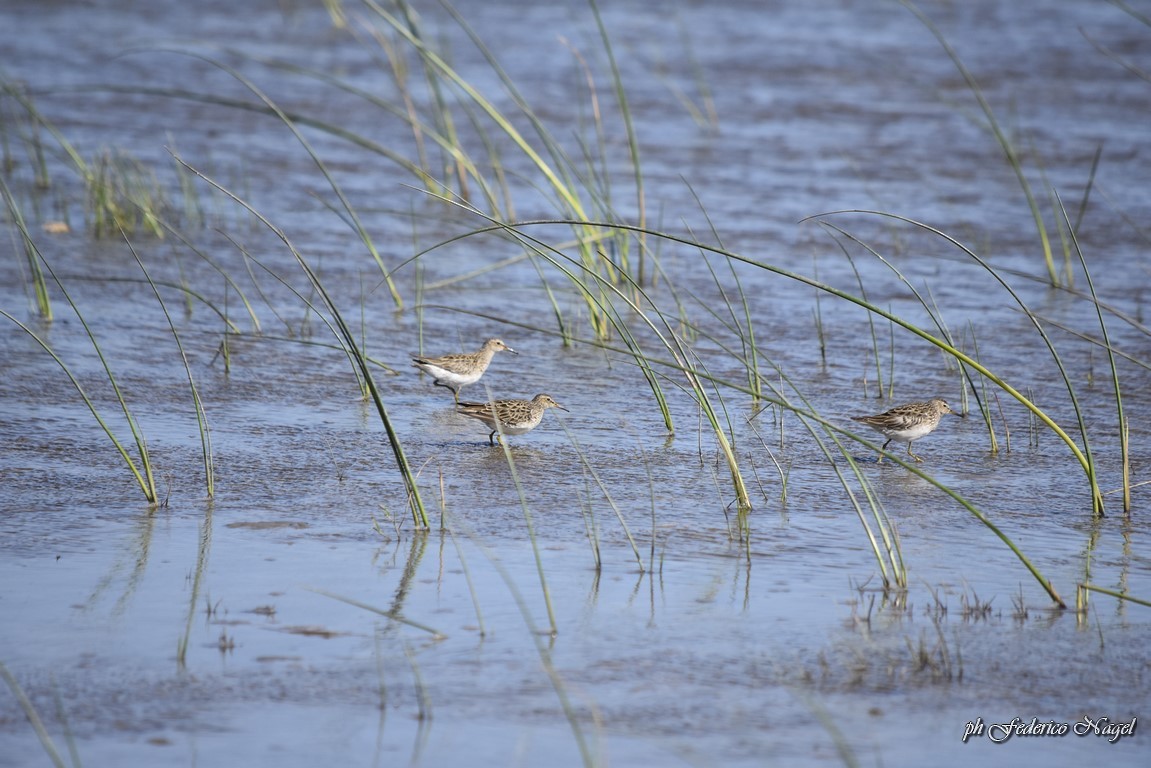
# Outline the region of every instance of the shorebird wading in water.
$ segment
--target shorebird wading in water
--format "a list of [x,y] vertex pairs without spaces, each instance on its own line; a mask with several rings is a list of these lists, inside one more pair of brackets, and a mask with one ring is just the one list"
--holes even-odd
[[492,338],[487,340],[477,352],[469,354],[451,354],[439,357],[413,357],[413,365],[434,378],[434,385],[449,388],[453,393],[456,403],[459,404],[459,390],[463,387],[477,382],[487,369],[495,353],[499,351],[507,351],[513,354],[518,354],[500,339]]
[[497,441],[497,435],[501,432],[505,435],[520,435],[528,432],[540,424],[545,411],[550,408],[566,409],[547,394],[538,394],[531,400],[513,399],[497,400],[487,403],[464,402],[457,405],[457,412],[479,420],[490,429],[489,442],[494,446]]
[[[926,436],[935,430],[944,414],[963,415],[954,411],[943,399],[936,398],[925,402],[915,402],[897,406],[881,414],[851,418],[855,421],[868,425],[888,438],[880,450],[885,450],[892,441],[907,443],[907,454],[917,462],[923,462],[922,458],[914,454],[911,449],[912,442]],[[877,463],[881,463],[883,459],[882,452]]]

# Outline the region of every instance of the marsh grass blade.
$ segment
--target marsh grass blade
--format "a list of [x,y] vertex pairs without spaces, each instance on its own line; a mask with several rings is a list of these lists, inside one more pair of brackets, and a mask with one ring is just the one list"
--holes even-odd
[[121,232],[124,240],[154,293],[164,315],[174,339],[185,371],[195,411],[200,439],[206,490],[209,499],[214,496],[215,467],[210,430],[205,409],[185,350],[179,334],[159,290],[126,233]]
[[[217,59],[182,50],[183,55],[192,57],[218,68],[232,77],[250,91],[264,106],[267,110],[281,121],[308,154],[340,203],[347,219],[381,272],[396,307],[401,309],[403,301],[392,279],[391,274],[368,231],[361,220],[358,212],[322,159],[304,135],[296,121],[253,82],[236,69]],[[173,151],[173,156],[180,162],[202,178],[208,178],[184,163]],[[214,185],[228,196],[233,194],[221,186]],[[248,211],[259,216],[249,207]]]
[[[38,712],[16,679],[2,662],[0,662],[0,675],[17,701],[37,736],[48,757],[56,768],[68,768],[63,758],[47,730]],[[74,766],[78,768],[79,763],[75,761]]]
[[1071,242],[1088,286],[1092,303],[1096,311],[1104,348],[1108,356],[1116,408],[1116,422],[1119,426],[1123,488],[1123,511],[1129,515],[1131,509],[1130,480],[1129,470],[1130,460],[1128,450],[1128,421],[1125,415],[1116,356],[1109,335],[1103,313],[1087,263],[1074,228],[1061,200],[1056,196]]
[[[826,288],[829,292],[866,307],[936,346],[983,376],[1023,405],[1064,442],[1084,470],[1092,498],[1092,513],[1100,518],[1104,515],[1103,500],[1099,486],[1085,421],[1072,380],[1055,346],[1036,315],[1004,278],[1002,274],[969,248],[950,235],[930,225],[890,212],[856,209],[823,213],[809,218],[852,213],[891,218],[933,234],[954,246],[991,276],[1018,305],[1044,343],[1058,369],[1075,413],[1083,446],[1078,446],[1065,430],[1032,401],[980,363],[945,340],[934,336],[889,312],[830,287]],[[782,272],[776,268],[764,265],[768,270]],[[792,276],[796,279],[805,280],[802,276]]]
[[[540,546],[535,533],[533,518],[526,494],[518,474],[511,448],[504,434],[500,421],[496,418],[492,424],[498,433],[498,442],[503,452],[511,479],[518,495],[528,537],[532,550],[542,594],[549,622],[548,634],[554,637],[559,630],[543,563]],[[489,403],[494,400],[490,388],[485,387]]]
[[[1088,583],[1081,583],[1077,586],[1081,593],[1094,592],[1107,595],[1122,601],[1133,603],[1147,607],[1151,607],[1151,599],[1145,599],[1136,597],[1124,592]],[[1084,596],[1079,602],[1085,606],[1087,601]]]
[[[585,469],[594,480],[604,498],[612,509],[618,520],[632,550],[641,573],[645,570],[642,558],[621,510],[612,498],[607,486],[591,463],[582,449],[574,433],[561,421],[562,426],[569,440],[572,444]],[[598,545],[596,551],[598,564]]]
[[41,264],[42,259],[39,249],[30,234],[21,211],[13,197],[3,175],[0,173],[0,191],[3,195],[5,203],[12,221],[19,233],[29,271],[37,311],[44,321],[51,322],[53,318],[53,310],[45,276]]
[[393,425],[371,372],[371,364],[359,348],[355,335],[345,321],[336,304],[308,262],[282,231],[243,199],[177,157],[177,161],[186,166],[190,171],[221,192],[245,209],[265,226],[281,241],[296,260],[308,278],[310,285],[321,298],[331,317],[329,328],[332,328],[345,353],[352,363],[353,370],[357,372],[368,391],[386,432],[391,449],[406,490],[406,500],[415,525],[424,530],[430,529],[430,525],[421,497],[417,481],[404,453],[400,439]]
[[143,434],[120,388],[111,366],[87,321],[61,280],[54,272],[49,262],[41,257],[41,262],[74,312],[90,341],[123,413],[136,445],[139,459],[139,467],[105,421],[77,379],[64,362],[43,339],[9,313],[0,308],[0,314],[10,319],[35,340],[62,368],[99,424],[111,440],[132,473],[149,503],[156,504],[159,498],[150,456]]
[[953,63],[965,82],[987,120],[987,126],[1002,150],[1008,163],[1015,175],[1028,204],[1036,229],[1051,286],[1059,286],[1060,282],[1055,265],[1048,231],[1037,201],[1026,175],[1018,152],[999,123],[991,106],[974,76],[963,63],[958,54],[946,39],[939,28],[909,0],[901,0],[902,4],[932,33]]

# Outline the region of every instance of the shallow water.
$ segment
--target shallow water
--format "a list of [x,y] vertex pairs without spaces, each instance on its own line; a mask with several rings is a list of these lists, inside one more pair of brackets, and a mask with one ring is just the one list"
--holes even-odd
[[[290,290],[240,256],[240,247],[314,301],[284,244],[203,186],[203,227],[175,213],[203,259],[177,238],[131,237],[153,279],[191,286],[240,327],[229,339],[229,368],[217,354],[225,321],[205,304],[162,288],[211,424],[217,493],[207,501],[201,447],[184,369],[168,323],[123,241],[90,237],[81,185],[52,150],[53,187],[34,187],[29,123],[10,98],[0,113],[12,165],[5,178],[40,248],[93,329],[152,451],[165,504],[151,509],[60,367],[15,324],[0,336],[0,610],[0,660],[29,698],[56,747],[90,765],[541,765],[913,765],[1144,764],[1147,735],[961,740],[966,722],[1139,720],[1151,712],[1149,609],[1095,593],[1086,616],[1057,609],[1016,557],[988,528],[927,481],[856,446],[852,449],[899,533],[910,589],[883,594],[875,558],[836,471],[793,415],[778,424],[735,391],[723,394],[754,505],[741,539],[726,467],[677,377],[666,384],[677,430],[669,437],[648,388],[627,356],[586,345],[562,346],[536,270],[526,262],[459,279],[519,252],[500,239],[476,236],[435,250],[395,274],[406,308],[395,312],[374,263],[339,214],[329,186],[282,122],[173,95],[172,89],[252,100],[223,70],[169,48],[227,60],[293,113],[331,120],[401,153],[413,151],[411,130],[336,88],[260,62],[272,58],[327,72],[390,101],[399,98],[378,46],[339,30],[310,3],[81,5],[24,1],[0,7],[5,74],[87,159],[111,146],[174,178],[168,147],[268,215],[319,270],[378,362],[384,399],[430,510],[432,531],[414,532],[384,431],[325,327]],[[858,294],[857,276],[833,239],[803,217],[839,209],[877,209],[928,222],[962,240],[1003,272],[1047,327],[1084,412],[1105,491],[1121,484],[1113,388],[1105,352],[1060,329],[1098,336],[1094,307],[1075,294],[1049,289],[1027,204],[962,79],[930,33],[897,3],[675,3],[656,16],[642,3],[602,4],[640,139],[649,217],[664,232],[718,233],[726,248]],[[1148,285],[1146,117],[1151,88],[1092,46],[1092,41],[1146,69],[1147,28],[1108,3],[925,3],[1019,146],[1036,191],[1044,173],[1076,218],[1097,146],[1104,147],[1078,234],[1102,300],[1140,323]],[[982,510],[1070,603],[1082,581],[1151,598],[1151,561],[1142,487],[1129,517],[1109,494],[1107,517],[1093,521],[1082,469],[1050,431],[1032,435],[1024,409],[1000,395],[995,455],[979,418],[951,419],[916,447],[928,473]],[[1079,441],[1067,389],[1039,336],[990,276],[941,240],[872,216],[829,217],[888,257],[988,367],[1036,400]],[[590,135],[584,75],[562,37],[589,61],[605,111],[617,207],[632,216],[626,148],[594,19],[585,4],[495,3],[460,8],[556,136]],[[882,409],[867,314],[824,295],[818,305],[827,349],[816,343],[814,290],[756,268],[738,266],[763,350],[830,421]],[[480,225],[414,190],[412,177],[377,155],[311,129],[306,133],[391,263]],[[522,496],[482,425],[453,414],[449,395],[409,368],[411,354],[473,348],[497,334],[522,354],[500,356],[468,397],[552,395],[569,409],[510,443]],[[35,319],[16,228],[0,258],[0,308],[29,325],[68,365],[122,441],[129,435],[90,341],[58,291],[53,324]],[[877,324],[883,376],[895,375],[895,401],[961,396],[959,374],[921,341]],[[664,243],[658,256],[666,277],[651,295],[675,314],[669,281],[693,320],[727,344],[723,297],[695,249]],[[10,689],[0,695],[0,766],[45,764],[45,750]],[[1147,477],[1147,368],[1123,359],[1120,368],[1136,483]],[[511,99],[442,9],[420,8],[462,72],[506,108]],[[870,300],[918,323],[926,314],[891,270],[859,251],[855,263]],[[518,218],[557,216],[530,170],[504,148]],[[743,369],[704,334],[692,345],[713,376],[739,382]],[[1107,317],[1114,347],[1145,361],[1149,337],[1137,324]],[[587,337],[583,303],[551,274],[565,320]],[[255,299],[256,329],[222,275]],[[735,278],[714,258],[724,295],[734,300]],[[711,97],[716,124],[692,119]],[[72,232],[50,235],[42,225],[63,219]]]

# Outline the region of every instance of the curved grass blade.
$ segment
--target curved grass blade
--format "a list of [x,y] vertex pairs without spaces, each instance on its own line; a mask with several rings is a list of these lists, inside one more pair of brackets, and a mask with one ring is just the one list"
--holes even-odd
[[183,364],[193,400],[201,442],[201,448],[205,477],[206,490],[208,498],[214,497],[214,461],[210,431],[205,410],[184,347],[168,309],[142,260],[125,233],[121,232],[124,240],[152,289],[162,310],[174,338]]
[[29,268],[37,311],[43,320],[51,322],[53,318],[51,301],[43,271],[41,267],[41,256],[38,248],[29,233],[21,211],[13,198],[4,178],[0,174],[0,189],[2,193],[12,221],[20,234],[24,252]]
[[356,338],[344,320],[337,306],[308,262],[285,234],[252,206],[232,192],[176,156],[175,159],[196,175],[244,208],[280,239],[294,257],[329,310],[336,335],[360,376],[370,395],[387,434],[389,443],[407,492],[407,502],[416,526],[426,530],[430,527],[415,476],[405,456],[399,436],[392,423],[370,370],[369,362],[356,343]]
[[[1086,279],[1092,302],[1095,307],[1103,340],[1103,346],[1107,353],[1110,366],[1117,413],[1117,422],[1120,427],[1121,433],[1125,434],[1127,427],[1127,419],[1124,413],[1123,400],[1119,382],[1119,376],[1115,353],[1109,337],[1107,327],[1090,272],[1079,242],[1066,210],[1057,195],[1057,201],[1067,227],[1070,239]],[[1131,506],[1129,465],[1130,461],[1127,439],[1120,439],[1121,459],[1123,471],[1123,511],[1130,514]]]
[[949,344],[883,311],[874,310],[943,349],[959,361],[965,363],[990,380],[1030,410],[1062,439],[1079,461],[1087,476],[1092,495],[1093,514],[1098,517],[1104,516],[1103,499],[1099,488],[1095,464],[1092,457],[1085,419],[1070,378],[1054,345],[1036,316],[997,271],[984,260],[953,237],[936,228],[913,219],[888,212],[856,209],[828,212],[807,218],[853,213],[886,217],[909,224],[936,235],[953,245],[974,261],[996,280],[1015,301],[1032,324],[1047,347],[1062,377],[1075,413],[1083,443],[1082,449],[1049,417],[1033,403],[979,363]]
[[[315,164],[340,202],[351,223],[353,228],[381,271],[397,308],[402,308],[403,301],[392,279],[391,274],[365,226],[361,222],[359,215],[326,165],[300,130],[296,122],[253,82],[237,70],[221,61],[191,51],[169,50],[172,52],[198,59],[225,72],[244,86],[254,95],[286,126]],[[227,195],[227,190],[220,188]]]
[[990,130],[1002,150],[1020,185],[1032,215],[1040,241],[1050,284],[1055,287],[1060,284],[1054,261],[1049,236],[1035,196],[1023,171],[1022,162],[1017,151],[999,124],[991,107],[978,83],[935,24],[909,0],[901,0],[902,4],[932,33],[952,61],[976,100],[986,119]]
[[[123,459],[150,503],[155,504],[159,498],[152,474],[150,462],[143,458],[144,471],[137,467],[136,463],[109,427],[75,376],[63,361],[45,341],[23,323],[1,308],[0,314],[9,319],[41,346],[63,370],[100,426],[108,436]],[[130,426],[144,457],[147,457],[146,444],[138,431],[135,421],[117,389],[117,394],[128,418]]]

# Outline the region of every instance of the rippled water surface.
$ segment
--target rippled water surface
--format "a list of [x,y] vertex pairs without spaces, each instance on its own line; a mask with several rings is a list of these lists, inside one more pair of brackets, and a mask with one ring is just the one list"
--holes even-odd
[[[973,78],[1019,161],[1051,238],[1059,289],[1052,287],[1028,201],[969,84],[929,27],[902,4],[883,2],[598,4],[638,141],[645,197],[641,207],[608,55],[588,3],[460,2],[457,12],[507,74],[505,83],[441,4],[417,3],[419,30],[542,154],[586,192],[610,179],[612,216],[827,283],[937,334],[917,291],[963,348],[1083,443],[1074,408],[1081,410],[1108,513],[1095,519],[1085,473],[1066,445],[1002,390],[981,383],[913,334],[787,276],[656,237],[643,267],[649,297],[707,376],[746,387],[739,326],[751,316],[764,380],[832,424],[936,395],[970,411],[915,445],[923,471],[981,512],[994,529],[928,480],[851,441],[825,455],[801,420],[723,383],[708,392],[724,417],[754,508],[740,516],[726,463],[681,371],[658,368],[676,430],[672,435],[621,336],[594,344],[584,301],[561,273],[504,237],[466,234],[487,223],[424,192],[408,161],[461,190],[429,122],[416,134],[403,116],[431,102],[414,55],[373,6],[345,2],[342,27],[320,3],[12,2],[0,6],[0,137],[5,181],[0,286],[0,553],[0,765],[92,765],[1086,765],[1145,765],[1151,713],[1151,608],[1097,592],[1076,612],[1079,583],[1151,600],[1146,491],[1136,484],[1130,515],[1121,508],[1122,456],[1111,367],[1075,244],[1087,260],[1117,358],[1135,484],[1148,479],[1149,235],[1149,26],[1114,3],[925,2],[920,8]],[[471,350],[498,335],[521,353],[500,355],[467,397],[551,395],[566,407],[502,452],[408,361],[413,354]],[[456,87],[445,90],[455,129],[513,220],[565,218],[540,171]],[[174,231],[95,237],[89,197],[69,150],[91,169],[110,156],[155,175]],[[311,263],[364,349],[428,510],[431,530],[415,531],[386,433],[285,240]],[[131,434],[81,314],[147,441],[164,503],[150,506],[76,385],[135,458]],[[863,523],[877,527],[849,455],[897,532],[909,587],[887,592]],[[989,738],[987,725],[1136,720],[1133,735]],[[16,212],[54,275],[52,322],[38,317]],[[956,244],[892,218],[857,211],[893,213],[940,229],[993,267],[1043,326],[1049,346],[1009,292]],[[210,425],[215,487],[209,500],[189,370]],[[283,239],[181,165],[175,157],[241,198],[283,232]],[[525,230],[568,255],[573,229],[550,224]],[[398,309],[348,210],[369,234],[404,303]],[[516,100],[523,99],[566,156],[546,152]],[[998,447],[993,453],[977,401],[988,400]],[[1061,610],[1022,561],[1026,560],[1067,604]],[[638,312],[620,320],[652,345]],[[265,108],[270,102],[296,122],[298,136]],[[964,744],[965,723],[986,727]],[[466,191],[487,211],[474,178]],[[1060,200],[1077,241],[1060,224]]]

